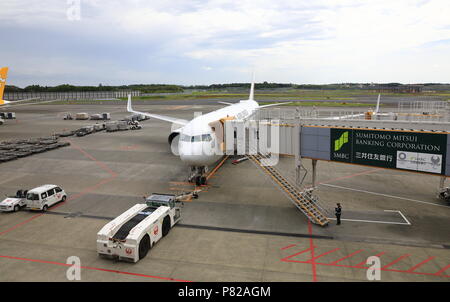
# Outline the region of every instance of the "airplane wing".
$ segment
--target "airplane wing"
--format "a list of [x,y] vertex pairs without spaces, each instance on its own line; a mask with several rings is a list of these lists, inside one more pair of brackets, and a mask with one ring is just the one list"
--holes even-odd
[[6,102],[6,100],[4,105],[0,106],[0,110],[2,108],[8,108],[20,106],[35,105],[54,102],[58,101],[62,101],[61,100],[57,100],[41,101],[36,102],[24,103],[22,102],[31,101],[39,98],[29,98],[31,99],[26,99],[15,101],[10,101]]
[[222,101],[218,101],[219,104],[229,105],[233,105],[233,103],[226,102]]
[[259,109],[275,106],[282,105],[291,103],[293,102],[285,102],[281,103],[277,103],[264,105],[258,107],[258,109]]
[[131,95],[129,94],[128,96],[127,111],[133,113],[139,114],[153,118],[169,122],[184,126],[185,125],[189,122],[189,121],[173,117],[148,113],[137,111],[136,111],[132,109],[131,100]]
[[[351,119],[365,116],[365,113],[359,113],[361,114],[357,114],[340,116],[325,118],[323,119],[332,120],[338,120]],[[373,111],[373,115],[385,116],[389,114],[384,114],[379,112],[381,94],[378,95],[378,96],[376,108],[374,112]]]

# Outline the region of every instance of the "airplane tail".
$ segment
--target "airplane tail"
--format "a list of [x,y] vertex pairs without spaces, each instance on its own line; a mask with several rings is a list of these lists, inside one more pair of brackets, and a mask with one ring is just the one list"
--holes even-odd
[[5,90],[7,75],[8,71],[8,67],[4,67],[0,69],[0,105],[7,103],[3,100],[4,88]]

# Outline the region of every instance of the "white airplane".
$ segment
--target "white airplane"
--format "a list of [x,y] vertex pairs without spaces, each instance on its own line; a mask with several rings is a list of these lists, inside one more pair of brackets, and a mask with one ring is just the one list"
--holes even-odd
[[[208,166],[219,160],[222,156],[219,152],[215,152],[218,148],[222,148],[221,143],[223,140],[223,122],[232,119],[244,119],[251,115],[254,111],[259,109],[288,103],[278,103],[260,106],[254,99],[254,83],[252,81],[249,98],[233,104],[225,102],[218,102],[229,106],[196,117],[189,121],[167,116],[160,115],[133,110],[131,103],[131,95],[128,95],[127,111],[133,113],[173,123],[180,126],[178,129],[172,131],[168,139],[172,149],[177,151],[182,162],[190,166],[190,170],[189,181],[193,181],[198,185],[202,185],[206,184],[206,175]],[[178,137],[178,143],[174,139]]]
[[380,112],[380,102],[381,94],[379,94],[378,97],[375,111],[372,111],[370,108],[367,112],[358,114],[347,115],[332,117],[326,118],[324,119],[333,120],[344,120],[353,119],[370,115],[370,119],[371,118],[375,116],[388,116],[389,114]]

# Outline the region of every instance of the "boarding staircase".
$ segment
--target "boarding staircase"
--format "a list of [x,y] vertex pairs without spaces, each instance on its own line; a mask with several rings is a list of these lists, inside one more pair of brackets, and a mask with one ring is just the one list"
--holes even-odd
[[300,191],[288,180],[284,177],[272,166],[265,165],[261,162],[268,157],[260,153],[246,155],[258,168],[261,168],[282,191],[301,212],[313,223],[322,226],[328,225],[329,221],[325,213],[325,210],[318,204],[318,200],[312,194],[312,190]]

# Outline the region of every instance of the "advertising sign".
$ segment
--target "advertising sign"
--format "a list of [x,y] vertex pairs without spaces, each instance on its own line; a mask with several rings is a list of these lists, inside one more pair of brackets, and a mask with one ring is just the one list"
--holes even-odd
[[398,131],[382,131],[350,129],[336,129],[332,128],[330,138],[330,159],[336,161],[380,167],[409,170],[430,173],[445,175],[447,140],[447,134],[441,134]]

